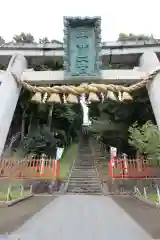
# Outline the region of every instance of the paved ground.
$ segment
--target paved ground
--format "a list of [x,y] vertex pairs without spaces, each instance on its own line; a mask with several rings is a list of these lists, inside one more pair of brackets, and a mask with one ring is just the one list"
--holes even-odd
[[111,198],[121,207],[121,208],[125,210],[125,212],[129,214],[133,219],[155,239],[160,239],[160,209],[150,206],[135,198],[130,196],[115,196]]
[[44,196],[40,196],[38,197],[34,197],[15,205],[11,207],[0,208],[0,235],[8,233],[10,233],[22,225],[22,224],[36,213],[38,212],[53,200],[53,196],[49,196],[45,197]]
[[126,212],[115,203],[111,198],[102,196],[69,195],[67,195],[58,197],[52,202],[35,215],[29,220],[20,228],[11,235],[10,234],[10,239],[15,240],[19,237],[23,240],[38,240],[45,239],[49,240],[53,239],[62,240],[76,240],[74,239],[83,240],[103,240],[110,239],[115,240],[119,239],[128,240],[147,240],[151,239],[147,233],[141,228],[138,225],[133,219],[128,216]]

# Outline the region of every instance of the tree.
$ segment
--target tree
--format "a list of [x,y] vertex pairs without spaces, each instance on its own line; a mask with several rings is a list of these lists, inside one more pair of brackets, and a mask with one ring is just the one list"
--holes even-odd
[[53,40],[55,39],[51,40],[51,43],[61,44],[62,46],[63,43],[57,40]]
[[50,42],[47,37],[43,37],[45,38],[40,38],[39,41],[40,44],[43,44],[50,43]]
[[34,38],[30,33],[26,33],[22,32],[22,33],[18,35],[14,35],[13,39],[15,43],[33,43],[34,42]]
[[0,45],[6,44],[5,43],[5,39],[4,41],[3,37],[0,36]]
[[139,34],[138,35],[131,33],[127,34],[123,33],[120,33],[118,37],[118,41],[131,41],[146,40],[153,40],[154,38],[154,36],[153,35],[149,35]]
[[152,121],[147,121],[144,125],[140,126],[139,126],[137,122],[133,124],[134,125],[130,127],[129,130],[130,135],[129,140],[130,145],[137,149],[139,153],[146,156],[147,158],[148,159],[153,161],[154,162],[159,161],[160,159],[160,133],[157,126],[152,123]]
[[22,147],[25,153],[26,154],[33,153],[39,156],[43,153],[47,154],[48,156],[52,156],[52,155],[55,151],[56,144],[56,140],[53,133],[51,133],[49,128],[46,126],[41,127],[43,128],[39,128],[26,135],[23,142],[22,143]]

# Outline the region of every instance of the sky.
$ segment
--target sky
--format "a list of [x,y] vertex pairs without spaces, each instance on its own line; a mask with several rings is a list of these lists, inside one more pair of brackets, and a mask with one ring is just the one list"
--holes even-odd
[[105,0],[76,0],[44,0],[46,1],[38,0],[0,0],[0,20],[1,24],[0,29],[0,34],[5,40],[10,41],[14,34],[19,34],[23,31],[24,32],[30,33],[34,36],[36,40],[43,37],[48,37],[50,41],[52,39],[63,40],[63,16],[101,16],[102,22],[101,29],[102,27],[102,41],[113,41],[117,40],[118,34],[121,32],[128,33],[132,32],[136,34],[153,34],[156,38],[160,38],[160,0],[121,0],[113,0],[109,1]]

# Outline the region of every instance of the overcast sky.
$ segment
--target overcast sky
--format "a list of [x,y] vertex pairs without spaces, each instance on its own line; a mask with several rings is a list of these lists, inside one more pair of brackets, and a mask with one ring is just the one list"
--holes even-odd
[[119,32],[123,32],[127,33],[131,32],[135,33],[154,34],[155,38],[160,38],[160,0],[113,0],[109,1],[105,0],[93,0],[95,1],[87,0],[44,0],[46,1],[38,0],[29,0],[25,1],[21,0],[0,0],[0,35],[6,39],[7,41],[12,39],[13,35],[22,32],[29,32],[37,39],[47,36],[50,40],[52,39],[63,40],[63,16],[101,16],[102,20],[102,41],[113,41],[117,39]]

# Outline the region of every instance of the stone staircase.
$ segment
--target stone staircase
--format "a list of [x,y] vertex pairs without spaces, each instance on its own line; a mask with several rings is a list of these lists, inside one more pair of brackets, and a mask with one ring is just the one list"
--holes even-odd
[[92,195],[102,195],[102,189],[100,181],[98,177],[98,173],[95,166],[94,160],[89,142],[90,141],[81,141],[79,144],[79,151],[78,156],[73,166],[70,178],[68,184],[67,192],[70,193],[74,193]]

